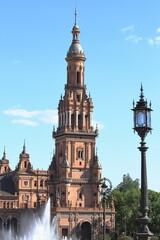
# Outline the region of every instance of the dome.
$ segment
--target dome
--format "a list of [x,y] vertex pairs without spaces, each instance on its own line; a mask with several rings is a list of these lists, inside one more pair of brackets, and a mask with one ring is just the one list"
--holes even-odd
[[80,46],[79,37],[80,31],[79,27],[75,24],[73,28],[72,27],[72,32],[73,38],[72,43],[67,53],[67,57],[75,57],[77,56],[84,57],[84,53],[81,44]]
[[79,42],[72,42],[72,43],[68,51],[67,56],[68,57],[69,57],[77,55],[83,55],[84,56],[83,50],[82,47]]

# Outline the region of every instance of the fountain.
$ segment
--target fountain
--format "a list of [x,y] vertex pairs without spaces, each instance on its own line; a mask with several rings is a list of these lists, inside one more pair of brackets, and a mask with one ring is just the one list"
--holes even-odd
[[[58,233],[57,220],[55,216],[51,224],[50,221],[50,199],[49,199],[46,205],[44,212],[41,217],[33,215],[32,213],[32,216],[26,217],[25,215],[22,221],[22,226],[25,226],[25,228],[23,228],[23,233],[22,231],[21,236],[15,236],[15,235],[10,229],[7,231],[2,231],[0,234],[0,239],[3,240],[58,240]],[[63,238],[63,240],[67,240],[67,238]]]

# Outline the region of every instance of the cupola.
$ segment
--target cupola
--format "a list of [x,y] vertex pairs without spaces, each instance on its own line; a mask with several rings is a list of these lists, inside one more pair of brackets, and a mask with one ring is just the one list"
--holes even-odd
[[67,58],[78,57],[85,57],[82,47],[80,44],[79,39],[80,30],[78,26],[77,25],[77,12],[75,9],[75,23],[72,29],[72,33],[73,37],[72,43],[67,53]]

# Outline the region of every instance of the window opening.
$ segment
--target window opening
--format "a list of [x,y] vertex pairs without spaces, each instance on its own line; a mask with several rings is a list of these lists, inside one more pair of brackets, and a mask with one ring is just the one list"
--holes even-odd
[[78,150],[78,158],[83,159],[83,150]]
[[78,84],[82,83],[80,81],[80,72],[77,72],[77,84]]
[[24,168],[28,167],[27,166],[27,162],[25,160],[24,162]]
[[74,127],[74,114],[71,114],[71,126],[73,130]]
[[77,101],[80,102],[81,98],[80,100],[81,97],[79,93],[77,96]]

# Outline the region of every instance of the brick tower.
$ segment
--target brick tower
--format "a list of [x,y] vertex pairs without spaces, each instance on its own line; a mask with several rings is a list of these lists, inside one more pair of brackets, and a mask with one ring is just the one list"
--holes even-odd
[[58,107],[58,125],[57,130],[53,129],[53,137],[55,140],[55,152],[49,170],[49,174],[50,178],[49,183],[49,190],[52,201],[52,216],[57,215],[59,227],[59,232],[60,236],[75,236],[81,239],[96,239],[96,235],[101,231],[101,224],[103,211],[101,206],[100,191],[100,183],[102,167],[99,163],[98,157],[95,150],[96,138],[98,134],[98,129],[93,130],[92,121],[93,105],[92,98],[86,94],[86,86],[84,82],[84,74],[85,70],[84,63],[86,59],[84,52],[80,44],[79,39],[80,30],[77,24],[77,15],[75,11],[75,23],[72,29],[73,40],[67,54],[66,60],[67,62],[67,83],[65,86],[65,91],[64,96],[61,96]]

